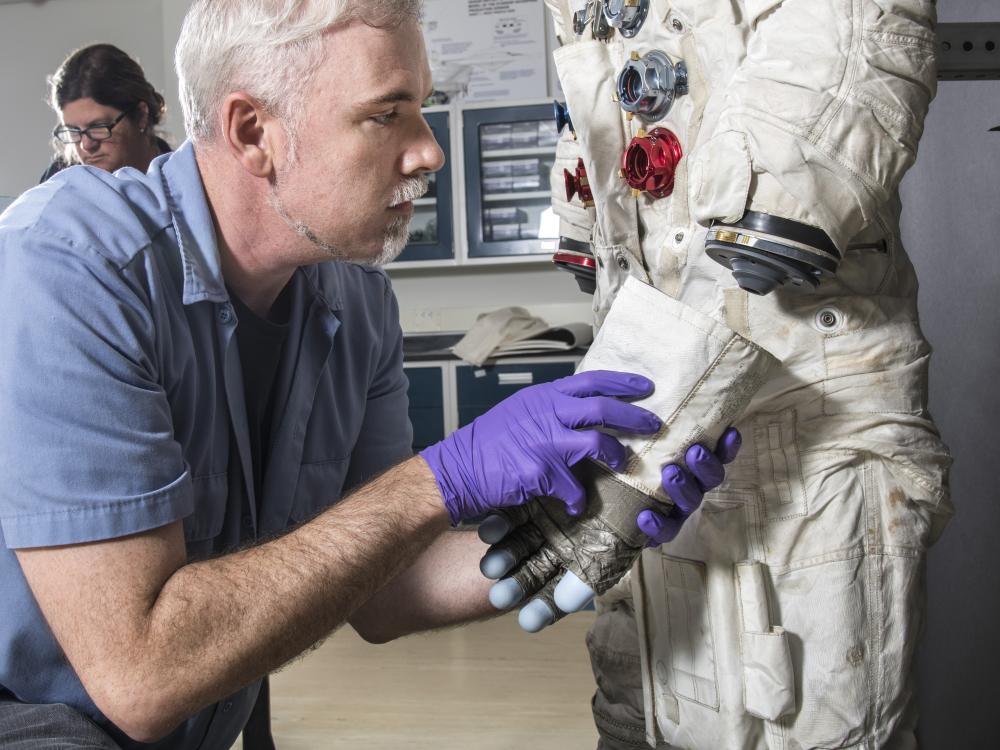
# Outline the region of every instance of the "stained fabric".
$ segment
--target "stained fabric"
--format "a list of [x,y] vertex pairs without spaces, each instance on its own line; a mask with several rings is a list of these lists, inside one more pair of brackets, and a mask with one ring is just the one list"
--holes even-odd
[[[924,612],[923,568],[927,549],[941,532],[952,509],[946,481],[950,458],[927,409],[928,346],[918,324],[915,275],[899,239],[898,183],[915,158],[924,116],[934,92],[934,5],[924,0],[860,0],[854,4],[821,0],[651,0],[644,26],[630,39],[615,30],[606,41],[594,38],[591,24],[574,34],[572,16],[582,3],[549,1],[562,44],[553,55],[575,132],[563,131],[552,176],[553,202],[564,236],[591,243],[598,263],[594,311],[598,328],[624,286],[632,280],[650,284],[679,302],[741,333],[781,361],[737,422],[745,443],[723,486],[712,492],[673,543],[645,552],[628,577],[602,597],[589,643],[597,685],[593,706],[602,746],[678,748],[689,750],[916,746],[913,655]],[[825,231],[844,257],[836,274],[824,277],[812,295],[781,290],[759,298],[739,289],[728,270],[705,256],[706,229],[711,220],[738,220],[748,209],[785,217]],[[654,48],[687,65],[689,90],[659,122],[627,117],[616,100],[615,79],[631,56]],[[670,128],[683,150],[669,198],[633,195],[619,173],[629,141],[654,127]],[[566,201],[561,176],[583,159],[595,206]],[[633,348],[638,362],[646,355],[640,329]]]

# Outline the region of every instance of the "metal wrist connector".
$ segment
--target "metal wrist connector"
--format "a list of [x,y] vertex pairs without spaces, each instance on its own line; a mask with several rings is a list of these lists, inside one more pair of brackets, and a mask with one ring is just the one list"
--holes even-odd
[[842,256],[828,235],[820,229],[795,221],[761,212],[747,211],[739,222],[725,224],[715,221],[707,234],[706,253],[715,261],[729,268],[741,288],[753,294],[764,295],[779,287],[787,287],[811,290],[818,286],[823,275],[836,273]]

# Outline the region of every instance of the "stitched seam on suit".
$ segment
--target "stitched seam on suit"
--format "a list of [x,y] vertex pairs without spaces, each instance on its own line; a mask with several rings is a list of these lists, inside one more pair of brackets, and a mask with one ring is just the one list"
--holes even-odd
[[[645,740],[645,727],[624,722],[613,718],[596,707],[596,693],[591,699],[591,705],[596,727],[600,734],[636,747],[647,747]],[[644,739],[636,740],[629,737],[621,737],[610,729],[617,729],[626,731]]]
[[644,748],[649,748],[648,744],[644,741],[638,741],[621,735],[609,730],[612,728],[623,729],[627,730],[634,729],[633,725],[624,724],[608,718],[595,710],[594,713],[597,726],[599,733],[616,741],[633,747]]
[[636,725],[623,722],[612,718],[602,712],[596,710],[593,712],[601,718],[602,722],[620,729],[636,729]]
[[[715,694],[715,702],[708,702],[708,696],[701,698],[697,681],[694,683],[693,696],[680,692],[676,683],[671,687],[675,698],[700,705],[716,713],[720,711],[721,699],[719,665],[715,643],[717,639],[713,624],[714,620],[712,610],[708,600],[707,562],[677,557],[667,554],[661,554],[661,566],[665,566],[668,561],[678,566],[685,565],[697,568],[703,594],[706,601],[705,609],[708,625],[707,630],[711,641],[705,645],[707,650],[711,652],[713,665],[712,684]],[[691,671],[678,668],[671,663],[671,671],[682,673],[706,682],[710,679]],[[693,632],[697,629],[691,619],[692,606],[684,606],[688,633]],[[674,585],[676,591],[689,591]],[[668,577],[665,573],[664,578],[666,583]],[[671,588],[667,581],[666,588]],[[671,646],[675,645],[671,639]]]
[[754,559],[761,562],[766,562],[767,556],[766,552],[767,548],[765,537],[765,527],[768,521],[766,500],[761,489],[754,487],[752,501],[745,504],[748,521],[748,542],[751,546]]
[[781,564],[768,564],[772,573],[781,575],[814,567],[822,566],[831,563],[842,562],[864,558],[867,554],[862,543],[820,555],[795,561],[791,563]]
[[882,726],[882,709],[884,702],[884,630],[882,626],[883,612],[881,589],[878,580],[883,573],[883,556],[876,554],[870,554],[865,559],[866,575],[870,582],[869,627],[871,631],[869,636],[870,646],[874,651],[868,655],[867,668],[868,687],[871,704],[871,714],[866,725],[866,735],[874,738],[878,728]]
[[856,101],[881,113],[892,120],[898,127],[912,127],[913,123],[913,117],[905,112],[891,107],[881,100],[866,92],[857,92],[851,97]]
[[862,11],[860,5],[861,0],[848,0],[851,16],[851,39],[848,52],[846,56],[844,71],[837,94],[833,102],[828,106],[827,111],[820,115],[810,133],[809,138],[811,142],[818,143],[824,133],[843,108],[849,94],[852,90],[856,81],[861,62],[861,56],[860,49],[862,36]]
[[868,692],[872,705],[871,717],[866,717],[865,735],[873,736],[877,727],[881,726],[882,684],[884,634],[882,628],[882,603],[880,594],[881,566],[882,560],[880,555],[871,555],[871,547],[877,545],[881,546],[881,516],[879,503],[875,495],[870,461],[872,456],[864,455],[860,469],[862,491],[868,529],[866,536],[867,555],[863,563],[868,591],[868,606],[869,638],[866,675]]
[[866,26],[863,27],[864,34],[870,41],[881,42],[891,46],[900,47],[911,47],[916,48],[933,53],[936,46],[934,41],[918,36],[887,32],[878,31]]
[[654,444],[663,438],[671,426],[677,419],[680,413],[700,390],[707,380],[719,366],[724,358],[737,342],[733,336],[726,344],[709,367],[702,375],[668,419],[664,421],[662,427],[651,440],[646,443],[642,450],[638,452],[627,468],[627,472],[633,471],[652,449]]
[[841,167],[866,188],[869,194],[881,204],[888,200],[889,194],[880,184],[855,170],[853,166],[845,162],[838,152],[834,147],[834,143],[824,138],[812,138],[808,132],[800,131],[779,120],[769,113],[750,107],[743,107],[738,110],[734,109],[731,114],[745,117],[751,120],[758,120],[794,138],[805,141],[814,147],[823,155]]
[[[788,434],[780,443],[779,450],[784,454],[786,449],[793,451],[797,468],[794,473],[788,472],[789,495],[792,499],[789,505],[793,508],[800,504],[800,510],[780,512],[771,508],[768,504],[766,494],[764,498],[764,504],[767,522],[781,521],[804,517],[809,514],[809,498],[802,483],[801,454],[798,449],[797,427],[798,421],[796,409],[790,409],[785,412],[778,412],[779,421],[767,423],[766,428],[776,423],[781,430],[783,424],[780,420],[780,415],[786,413],[790,415]],[[777,483],[775,478],[773,448],[763,452],[770,464],[770,473],[771,481],[777,493]],[[757,422],[763,419],[764,415],[759,415],[755,421],[754,429],[755,441],[762,428]],[[801,494],[801,504],[797,503],[794,499],[795,494]],[[793,483],[798,486],[798,493],[792,487]],[[790,463],[785,455],[786,463]]]

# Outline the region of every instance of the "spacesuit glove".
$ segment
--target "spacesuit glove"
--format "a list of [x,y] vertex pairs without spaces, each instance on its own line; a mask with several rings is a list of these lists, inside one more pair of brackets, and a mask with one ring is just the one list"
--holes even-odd
[[[621,512],[621,508],[605,509],[604,518],[592,505],[577,519],[569,518],[545,501],[537,506],[502,511],[487,518],[480,527],[480,538],[493,545],[481,561],[481,572],[493,579],[514,571],[492,587],[489,596],[491,603],[500,610],[510,608],[528,596],[534,597],[519,613],[519,622],[526,631],[534,632],[587,605],[595,595],[609,588],[629,570],[641,551],[644,539],[648,547],[672,540],[688,517],[699,507],[705,492],[721,484],[725,475],[724,464],[734,460],[742,439],[735,429],[729,428],[721,436],[714,454],[696,443],[684,453],[688,469],[676,464],[667,465],[662,471],[663,490],[674,504],[668,512],[650,508]],[[640,534],[621,534],[617,528],[630,511]],[[652,499],[643,505],[663,506]],[[597,590],[587,581],[596,582]]]
[[600,427],[624,433],[651,434],[661,429],[660,419],[647,410],[621,400],[649,396],[654,385],[643,376],[604,370],[593,370],[523,389],[420,454],[431,469],[453,524],[498,508],[519,505],[536,497],[551,497],[567,517],[581,513],[586,501],[586,493],[569,468],[589,457],[612,467],[624,468],[627,452],[616,438],[597,430],[582,430],[578,428]]

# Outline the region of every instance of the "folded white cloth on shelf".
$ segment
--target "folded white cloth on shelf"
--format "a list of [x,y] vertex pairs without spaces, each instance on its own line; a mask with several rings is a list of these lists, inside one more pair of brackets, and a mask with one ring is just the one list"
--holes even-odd
[[570,350],[575,348],[588,346],[593,338],[591,326],[586,323],[571,323],[564,326],[550,327],[546,321],[521,307],[505,307],[479,316],[467,333],[452,349],[455,355],[474,365],[481,365],[490,358]]
[[481,314],[466,334],[453,348],[454,353],[464,360],[476,365],[481,365],[502,345],[529,338],[547,329],[548,324],[524,308],[512,306]]

